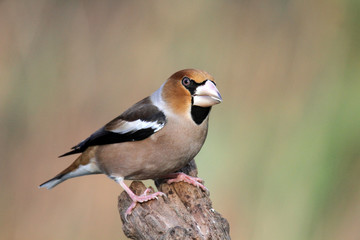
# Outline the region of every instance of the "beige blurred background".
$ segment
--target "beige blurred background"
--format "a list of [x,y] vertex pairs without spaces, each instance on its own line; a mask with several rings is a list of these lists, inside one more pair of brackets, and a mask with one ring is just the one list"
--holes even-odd
[[117,197],[122,189],[103,175],[89,176],[70,180],[50,191],[36,188],[39,184],[53,176],[73,161],[74,157],[56,158],[137,101],[155,91],[173,72],[185,68],[197,68],[205,70],[215,76],[224,101],[213,108],[207,142],[196,159],[199,167],[199,175],[210,190],[214,208],[230,221],[232,239],[271,240],[360,239],[360,3],[356,0],[221,1],[90,1],[2,0],[0,6],[0,239],[124,239],[117,209]]

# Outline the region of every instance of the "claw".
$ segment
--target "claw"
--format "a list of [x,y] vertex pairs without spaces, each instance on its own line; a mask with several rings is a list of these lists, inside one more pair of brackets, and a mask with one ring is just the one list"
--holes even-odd
[[186,182],[192,185],[202,189],[202,190],[207,192],[209,190],[202,184],[203,180],[197,177],[192,177],[184,173],[180,172],[177,173],[169,174],[163,177],[166,178],[172,178],[166,181],[169,184],[176,182],[182,182],[180,181]]
[[149,188],[145,190],[144,193],[139,196],[136,195],[130,196],[133,201],[132,203],[126,211],[125,214],[125,218],[132,213],[132,210],[136,207],[136,203],[141,203],[149,201],[154,199],[158,199],[158,196],[166,196],[164,193],[160,192],[156,192],[152,194],[148,195],[148,194],[151,190]]
[[127,222],[127,216],[131,214],[133,209],[135,208],[137,203],[141,203],[149,201],[149,200],[158,199],[158,196],[167,196],[162,192],[156,192],[152,194],[148,194],[152,191],[150,190],[152,189],[148,188],[139,196],[138,196],[132,192],[132,190],[124,183],[123,178],[117,178],[116,180],[124,189],[132,200],[133,201],[125,213],[125,219]]

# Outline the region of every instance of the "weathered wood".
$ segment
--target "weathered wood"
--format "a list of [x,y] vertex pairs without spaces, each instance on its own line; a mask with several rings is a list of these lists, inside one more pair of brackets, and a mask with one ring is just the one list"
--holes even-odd
[[[164,192],[167,196],[166,198],[161,197],[157,200],[152,200],[144,203],[138,204],[131,214],[125,219],[125,212],[132,202],[129,196],[124,192],[121,193],[118,200],[118,208],[123,224],[123,231],[127,237],[138,240],[143,239],[230,239],[228,222],[218,213],[212,207],[212,203],[209,197],[209,194],[194,186],[183,182],[168,184],[161,180],[155,182],[160,192]],[[193,159],[188,165],[181,170],[183,172],[191,176],[197,176],[197,168]],[[133,181],[130,187],[137,195],[142,194],[146,188],[142,182],[137,181]]]

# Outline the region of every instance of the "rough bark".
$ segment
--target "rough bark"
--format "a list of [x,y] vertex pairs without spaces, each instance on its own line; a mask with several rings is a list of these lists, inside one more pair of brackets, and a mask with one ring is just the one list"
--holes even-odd
[[[131,215],[125,219],[125,212],[132,202],[129,196],[124,192],[121,193],[118,200],[118,207],[121,219],[123,223],[123,230],[126,236],[132,239],[206,239],[230,239],[228,222],[218,213],[212,208],[212,203],[208,194],[199,188],[183,182],[168,184],[161,180],[154,181],[159,190],[165,193],[167,197],[161,197],[157,200],[152,200],[141,204],[137,204]],[[197,176],[197,168],[193,159],[188,165],[180,170],[191,176]],[[130,187],[137,195],[143,193],[146,188],[142,182],[138,181],[133,181]]]

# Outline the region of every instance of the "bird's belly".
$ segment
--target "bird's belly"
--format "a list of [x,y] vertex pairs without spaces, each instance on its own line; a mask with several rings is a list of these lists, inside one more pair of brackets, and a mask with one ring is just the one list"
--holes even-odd
[[159,132],[142,141],[128,142],[100,146],[97,150],[95,155],[100,169],[109,176],[116,176],[123,177],[130,180],[136,180],[155,179],[167,174],[178,170],[185,166],[189,161],[193,159],[200,150],[206,138],[206,129],[201,129],[197,132],[192,132],[190,137],[182,132],[176,135],[162,134]]

